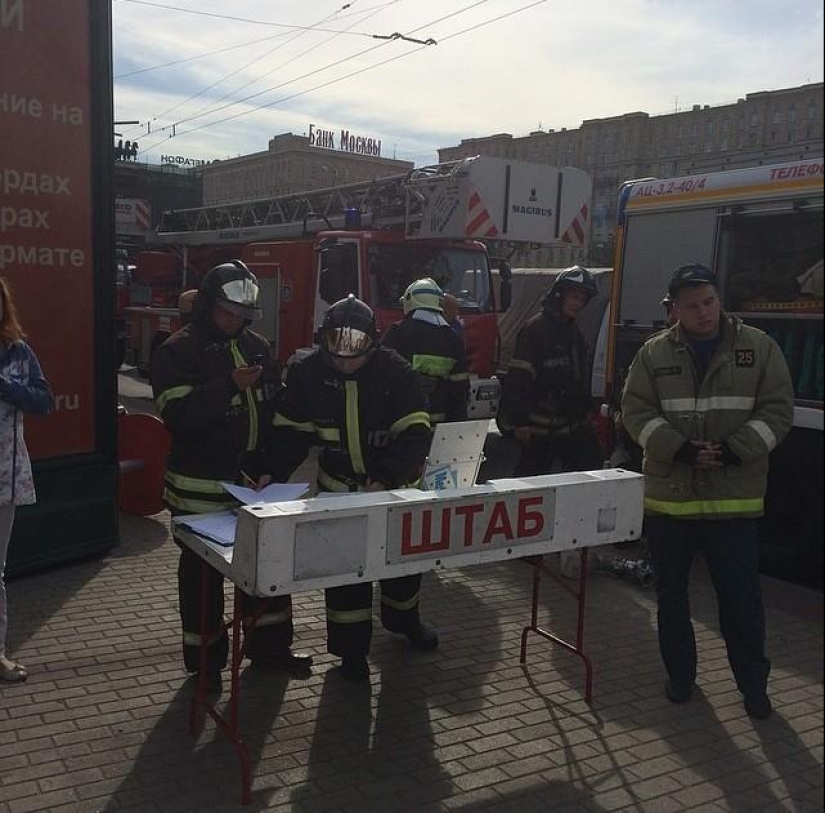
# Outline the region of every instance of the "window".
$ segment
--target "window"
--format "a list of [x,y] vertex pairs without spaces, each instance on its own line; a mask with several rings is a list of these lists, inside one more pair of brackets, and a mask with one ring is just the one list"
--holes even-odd
[[425,276],[432,277],[445,291],[453,294],[458,300],[461,308],[477,311],[488,311],[492,309],[489,271],[485,253],[461,248],[447,248],[423,241],[394,244],[374,242],[370,244],[368,251],[368,268],[372,295],[379,308],[401,309],[400,298],[410,283],[416,279]]
[[822,320],[792,318],[798,314],[822,312],[823,211],[796,211],[789,205],[784,211],[773,210],[764,214],[757,211],[727,217],[722,220],[719,256],[726,308],[744,314],[747,321],[764,330],[776,340],[787,360],[798,398],[821,402],[823,398],[821,363],[823,343]]

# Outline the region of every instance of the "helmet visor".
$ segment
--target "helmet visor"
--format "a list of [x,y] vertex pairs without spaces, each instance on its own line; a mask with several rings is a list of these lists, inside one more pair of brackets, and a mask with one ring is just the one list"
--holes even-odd
[[324,349],[332,355],[347,358],[360,356],[370,350],[373,344],[373,340],[369,334],[354,327],[343,326],[341,327],[329,327],[324,332],[322,338]]
[[258,305],[259,297],[259,286],[251,280],[245,278],[228,281],[221,286],[217,301],[220,306],[229,312],[241,318],[254,320],[261,318],[261,311]]

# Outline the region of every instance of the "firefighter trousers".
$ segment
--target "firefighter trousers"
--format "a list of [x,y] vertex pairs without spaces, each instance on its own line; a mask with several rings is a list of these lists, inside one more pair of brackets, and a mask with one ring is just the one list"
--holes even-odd
[[585,422],[568,433],[557,433],[547,437],[534,437],[530,443],[522,447],[519,460],[514,470],[514,476],[519,477],[544,475],[556,472],[593,470],[602,468],[604,456],[594,429]]
[[[343,658],[355,658],[366,657],[369,652],[372,634],[372,583],[362,583],[325,589],[327,625],[327,646],[330,653]],[[389,631],[408,635],[420,626],[419,609],[421,574],[407,576],[380,581],[382,625]]]
[[[204,569],[202,558],[180,543],[181,550],[178,568],[179,609],[183,633],[183,654],[185,669],[190,672],[199,672],[202,635],[208,642],[207,671],[217,671],[226,667],[228,656],[228,636],[224,618],[224,576],[210,566]],[[293,637],[291,597],[287,595],[270,598],[256,598],[243,594],[241,608],[245,633],[252,627],[251,634],[245,635],[246,655],[253,661],[263,661],[276,656],[291,646]],[[202,573],[206,573],[206,631],[201,630]]]
[[680,688],[693,686],[697,672],[697,648],[691,616],[689,596],[689,576],[692,563],[697,554],[703,555],[717,596],[719,625],[724,640],[731,669],[740,692],[747,698],[759,698],[766,693],[771,664],[765,652],[766,624],[758,566],[758,535],[756,521],[751,519],[688,520],[661,516],[647,516],[646,525],[652,559],[657,578],[657,616],[660,653],[671,682]]

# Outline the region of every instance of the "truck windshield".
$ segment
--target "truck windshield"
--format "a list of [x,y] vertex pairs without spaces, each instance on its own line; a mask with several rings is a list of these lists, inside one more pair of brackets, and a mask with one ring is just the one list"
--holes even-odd
[[368,249],[368,265],[373,301],[381,308],[400,308],[400,298],[410,283],[422,277],[432,277],[444,291],[456,297],[462,310],[467,311],[485,312],[493,309],[490,291],[490,275],[486,254],[479,250],[457,247],[446,247],[424,243],[407,242],[402,244],[372,243]]

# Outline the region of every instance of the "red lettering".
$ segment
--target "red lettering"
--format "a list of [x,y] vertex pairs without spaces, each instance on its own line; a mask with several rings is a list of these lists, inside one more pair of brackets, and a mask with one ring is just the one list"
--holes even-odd
[[413,518],[412,512],[406,512],[402,517],[402,543],[401,550],[402,556],[433,552],[448,549],[450,544],[450,508],[442,509],[440,541],[436,542],[432,541],[432,510],[427,509],[422,512],[421,535],[417,542],[413,540],[412,528]]
[[473,533],[474,515],[484,510],[483,504],[476,504],[467,506],[456,506],[455,511],[457,517],[464,517],[464,524],[463,543],[464,547],[471,547],[473,544]]
[[517,534],[518,538],[537,536],[541,533],[544,527],[544,516],[540,510],[528,510],[534,506],[538,506],[542,505],[544,500],[543,496],[535,496],[537,497],[523,498],[519,500],[518,509]]
[[513,536],[512,526],[507,511],[506,503],[502,502],[498,502],[493,507],[483,541],[484,544],[489,544],[494,536],[503,534],[507,540],[511,540]]

